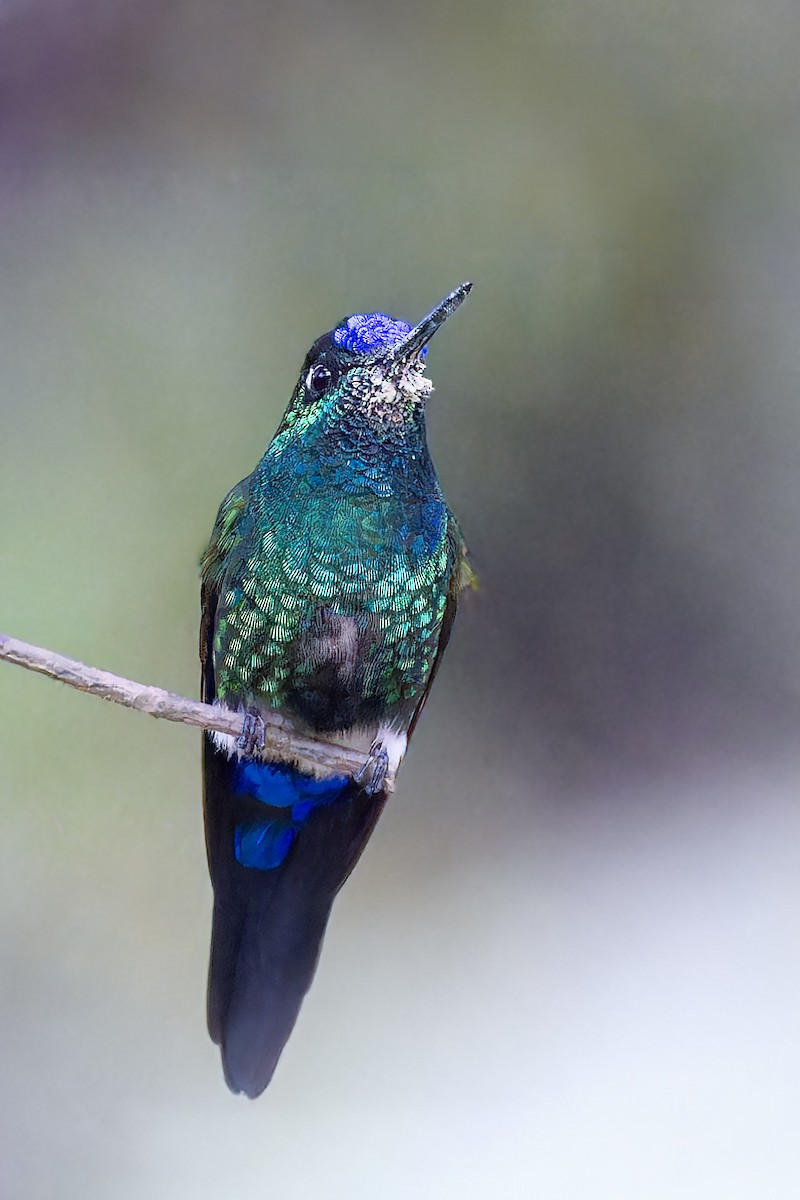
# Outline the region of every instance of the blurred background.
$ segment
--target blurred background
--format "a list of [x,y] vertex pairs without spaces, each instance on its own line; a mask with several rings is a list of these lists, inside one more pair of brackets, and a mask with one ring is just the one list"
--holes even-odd
[[347,312],[379,309],[414,322],[464,278],[476,289],[431,350],[430,442],[449,498],[467,532],[482,588],[469,596],[396,795],[335,910],[318,975],[270,1090],[255,1104],[228,1095],[203,1019],[210,902],[202,836],[198,734],[94,701],[0,663],[0,1192],[7,1200],[213,1197],[551,1200],[795,1198],[800,1188],[800,604],[800,340],[800,11],[790,0],[458,2],[198,0],[6,0],[0,13],[0,629],[116,672],[196,696],[197,564],[223,493],[251,469],[274,431],[309,343]]

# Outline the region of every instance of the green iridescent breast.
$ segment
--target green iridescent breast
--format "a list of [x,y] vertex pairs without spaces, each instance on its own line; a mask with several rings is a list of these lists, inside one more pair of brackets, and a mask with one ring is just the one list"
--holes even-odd
[[363,487],[321,485],[313,470],[291,470],[266,458],[253,477],[228,497],[218,519],[223,556],[217,566],[219,594],[213,640],[217,698],[226,703],[286,708],[316,728],[347,728],[354,724],[367,725],[414,709],[422,696],[434,661],[457,548],[452,517],[433,478],[424,478],[425,487],[399,488],[384,497]]

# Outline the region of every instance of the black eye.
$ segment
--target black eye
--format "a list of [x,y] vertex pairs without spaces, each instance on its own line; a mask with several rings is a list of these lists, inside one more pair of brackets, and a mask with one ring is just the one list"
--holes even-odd
[[307,391],[311,397],[315,399],[320,397],[333,380],[333,372],[325,365],[318,363],[310,368],[306,377],[305,384]]

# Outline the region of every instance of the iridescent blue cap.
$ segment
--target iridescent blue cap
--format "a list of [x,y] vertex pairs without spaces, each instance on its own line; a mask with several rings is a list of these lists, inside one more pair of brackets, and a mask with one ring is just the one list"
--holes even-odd
[[347,318],[345,324],[334,331],[333,338],[338,345],[351,352],[365,355],[377,353],[401,342],[413,328],[403,320],[395,320],[383,313],[355,314]]

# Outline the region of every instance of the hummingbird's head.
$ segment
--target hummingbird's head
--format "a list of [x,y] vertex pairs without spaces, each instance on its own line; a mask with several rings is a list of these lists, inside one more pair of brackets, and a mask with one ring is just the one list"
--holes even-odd
[[428,343],[437,330],[465,299],[473,284],[464,282],[414,327],[381,313],[355,314],[343,319],[336,328],[317,339],[306,356],[301,372],[273,446],[278,453],[288,439],[336,439],[360,442],[366,435],[383,442],[400,443],[423,427],[425,401],[433,386],[424,373],[424,359]]

